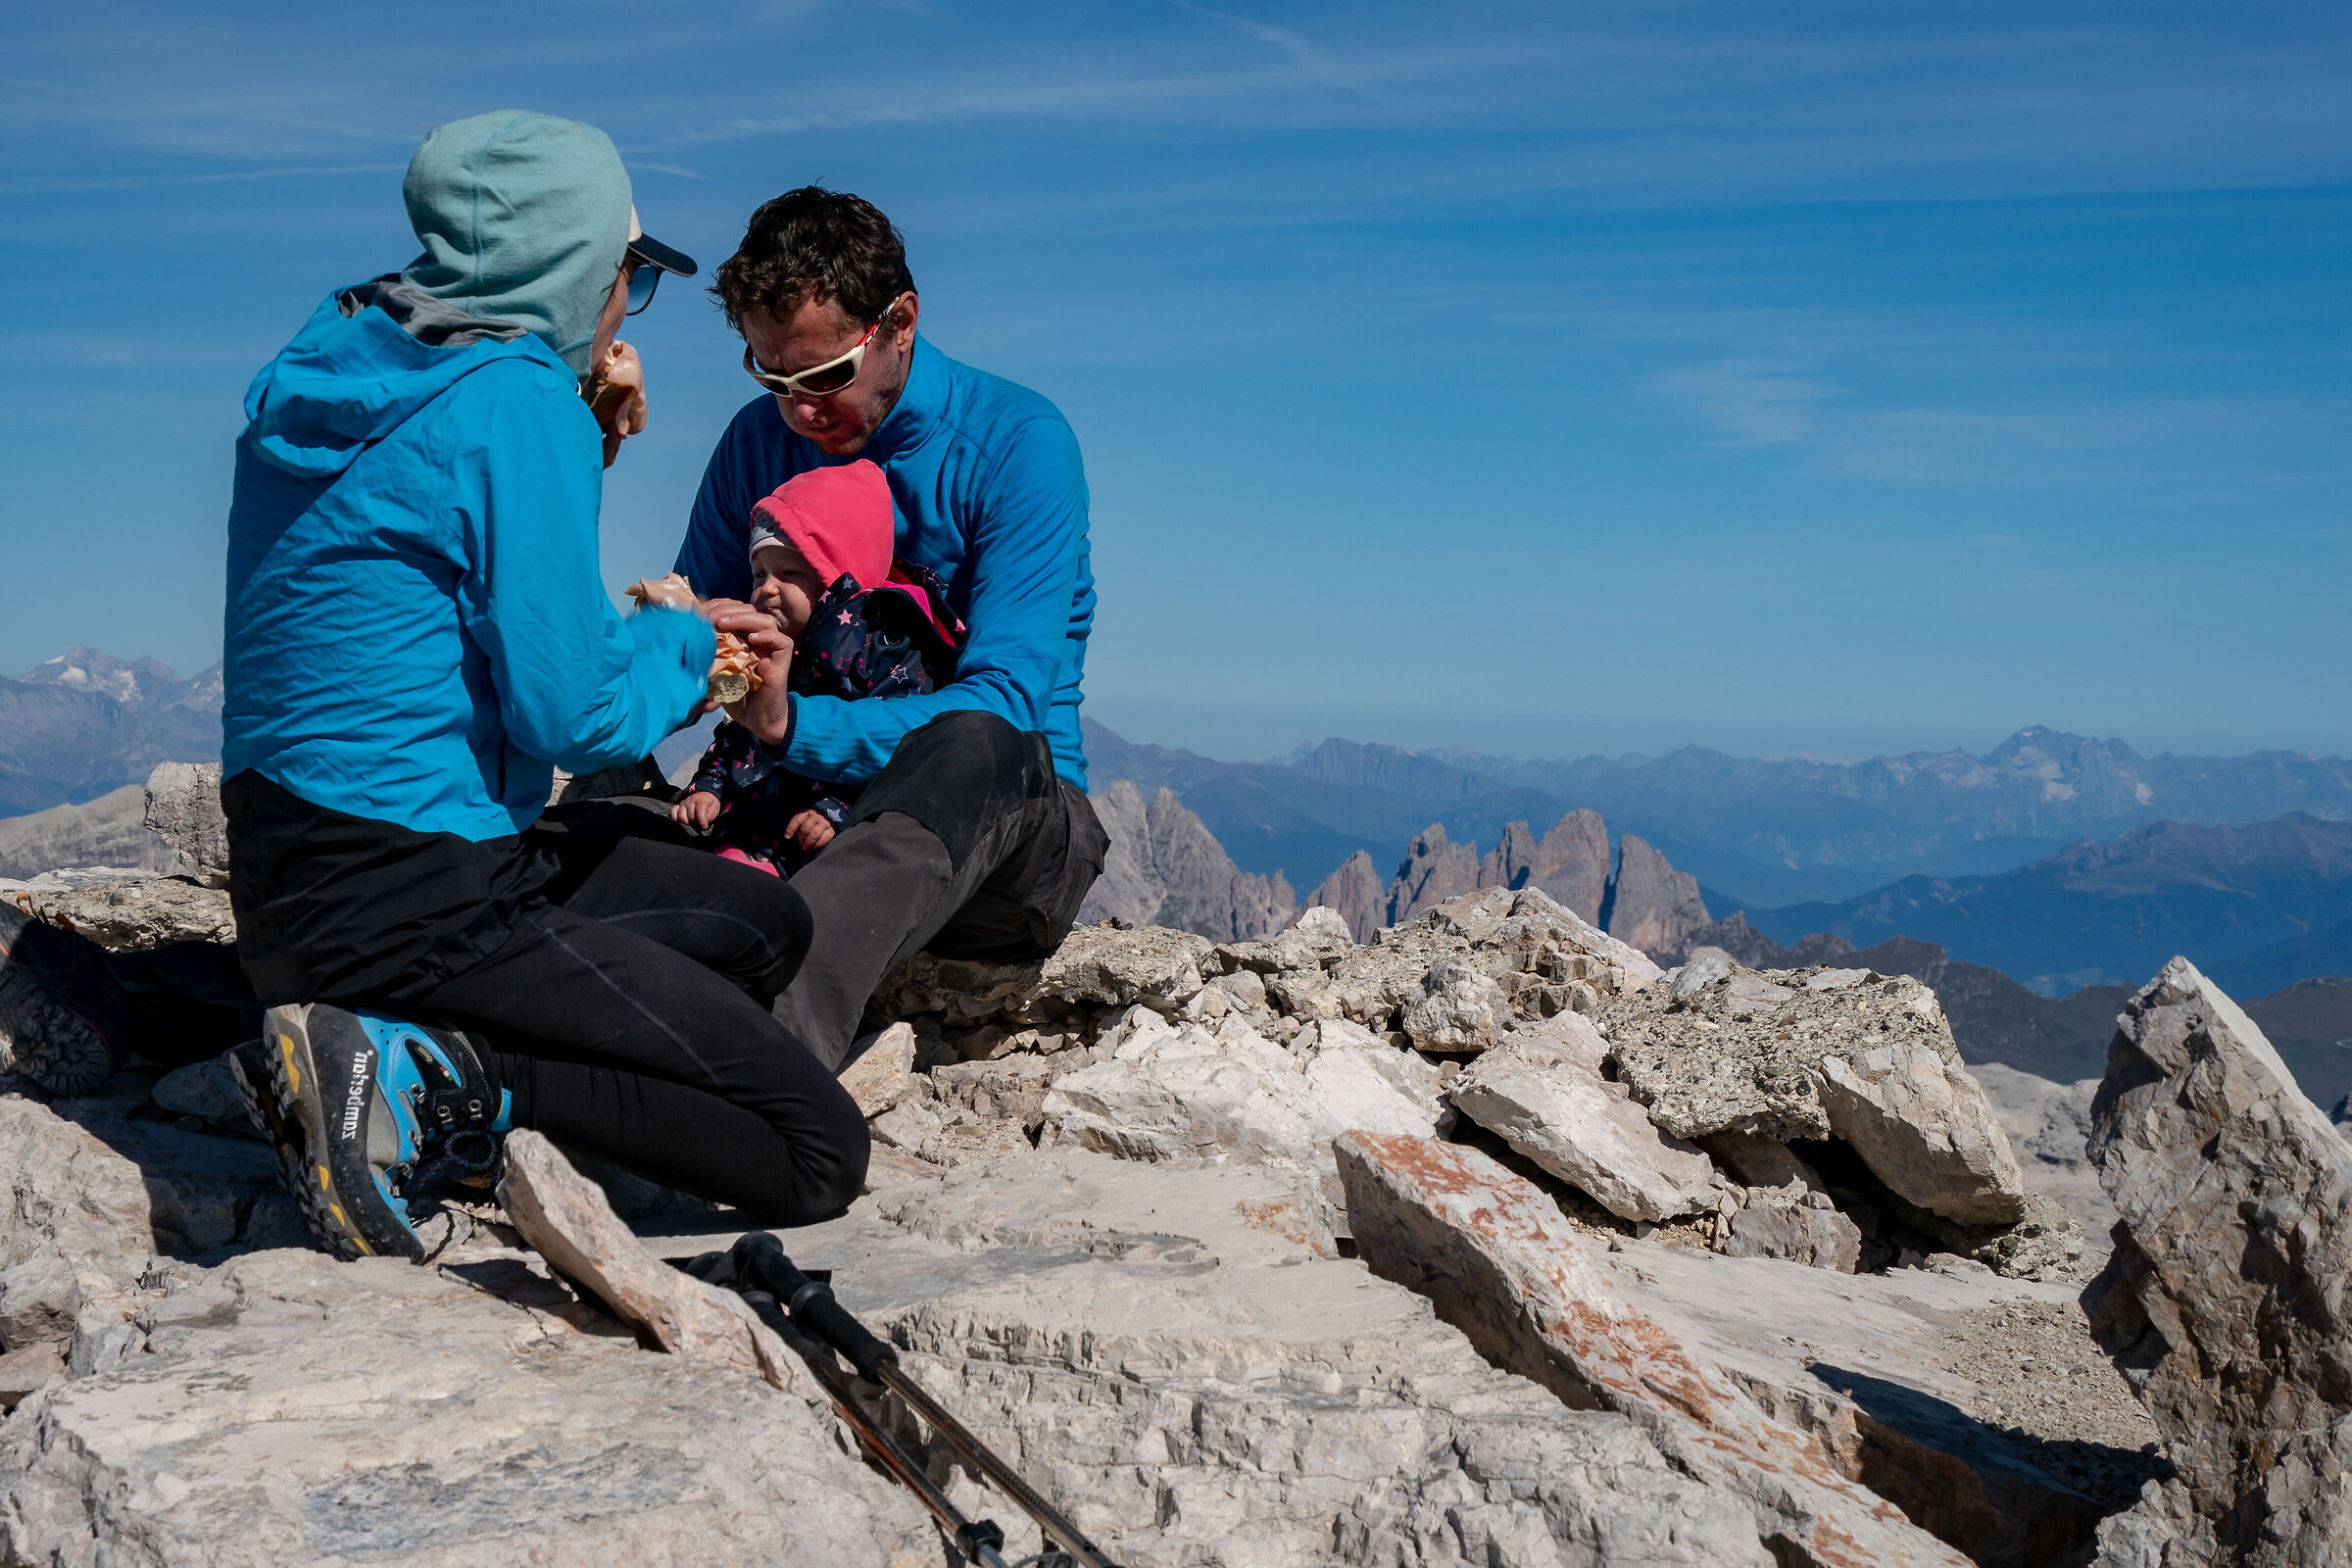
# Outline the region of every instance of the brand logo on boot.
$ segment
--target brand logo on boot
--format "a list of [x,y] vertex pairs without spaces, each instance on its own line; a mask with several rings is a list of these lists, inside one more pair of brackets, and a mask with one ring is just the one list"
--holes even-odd
[[366,1095],[370,1077],[371,1053],[362,1050],[353,1054],[345,1106],[339,1136],[348,1141],[356,1136]]

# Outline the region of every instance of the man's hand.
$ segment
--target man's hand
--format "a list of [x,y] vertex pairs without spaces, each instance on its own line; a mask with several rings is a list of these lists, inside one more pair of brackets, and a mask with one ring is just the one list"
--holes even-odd
[[707,830],[713,824],[719,813],[720,803],[715,795],[706,791],[694,791],[670,808],[669,816],[673,822],[699,830]]
[[699,608],[715,628],[742,637],[758,660],[759,688],[739,703],[726,706],[728,716],[770,745],[782,742],[790,727],[790,709],[786,685],[795,644],[773,617],[740,601],[713,598]]
[[786,833],[804,852],[813,854],[828,845],[836,835],[836,830],[831,821],[815,808],[809,808],[798,813],[787,823]]

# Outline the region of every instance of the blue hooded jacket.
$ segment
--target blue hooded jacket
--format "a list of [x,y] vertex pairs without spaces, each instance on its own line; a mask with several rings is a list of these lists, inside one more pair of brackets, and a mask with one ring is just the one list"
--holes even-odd
[[372,302],[349,315],[332,295],[247,391],[228,532],[223,777],[253,769],[312,804],[411,829],[478,841],[518,832],[540,815],[555,763],[577,772],[634,761],[684,721],[704,693],[714,634],[698,616],[674,611],[619,615],[600,582],[597,528],[602,477],[601,436],[570,369],[534,334],[428,344]]

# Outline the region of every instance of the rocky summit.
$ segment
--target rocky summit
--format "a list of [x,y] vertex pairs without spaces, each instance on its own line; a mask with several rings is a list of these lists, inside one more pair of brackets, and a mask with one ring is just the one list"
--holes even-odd
[[[1664,970],[1528,877],[1522,886],[1472,887],[1362,941],[1331,906],[1229,937],[1114,919],[1081,926],[1043,963],[1000,966],[916,956],[878,989],[846,1080],[876,1144],[868,1191],[844,1216],[779,1236],[897,1350],[910,1375],[1129,1568],[1312,1565],[2184,1565],[2327,1563],[2352,1531],[2341,1254],[2352,1156],[2245,1014],[2183,961],[2131,998],[2098,1090],[1968,1071],[1930,987],[1857,966],[1752,968],[1710,949]],[[950,1549],[914,1497],[867,1460],[804,1355],[823,1352],[670,1263],[727,1248],[746,1221],[516,1132],[496,1193],[431,1215],[429,1263],[337,1263],[312,1249],[220,1063],[100,1065],[49,1042],[68,1010],[13,967],[0,975],[0,1554],[8,1564],[719,1562],[938,1564]],[[54,875],[17,888],[10,918],[121,952],[189,951],[226,936],[202,783],[163,777],[147,818],[188,872]],[[956,1506],[1004,1526],[1009,1559],[1042,1549],[1038,1529],[890,1394],[858,1384],[857,1411],[908,1447]],[[1513,875],[1541,859],[1534,840],[1504,846]],[[2103,1238],[2082,1229],[2095,1162]]]

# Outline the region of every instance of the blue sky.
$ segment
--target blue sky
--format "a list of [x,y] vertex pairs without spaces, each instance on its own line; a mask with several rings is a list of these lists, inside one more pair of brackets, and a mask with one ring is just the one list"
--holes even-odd
[[[603,124],[629,160],[647,228],[712,266],[760,199],[813,178],[870,196],[904,228],[934,342],[1056,400],[1087,451],[1102,612],[1089,671],[1090,711],[1135,738],[1261,756],[1324,734],[1541,756],[1706,744],[1764,756],[1987,745],[2029,721],[2122,737],[2145,751],[2352,750],[2352,11],[2321,6],[969,6],[676,5],[14,8],[0,27],[0,354],[16,384],[0,433],[0,531],[20,593],[0,627],[0,671],[15,673],[77,642],[193,669],[217,658],[228,462],[244,384],[328,290],[407,262],[399,172],[425,125],[493,107],[531,107]],[[649,368],[654,424],[609,475],[602,546],[611,584],[667,565],[710,443],[752,390],[716,310],[674,280],[632,333]]]

